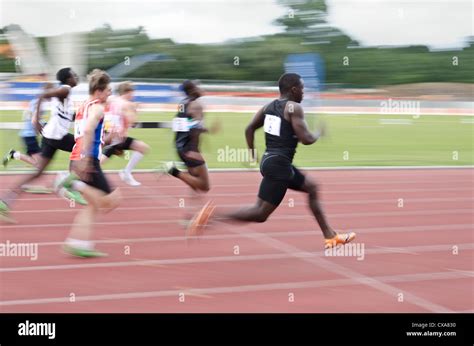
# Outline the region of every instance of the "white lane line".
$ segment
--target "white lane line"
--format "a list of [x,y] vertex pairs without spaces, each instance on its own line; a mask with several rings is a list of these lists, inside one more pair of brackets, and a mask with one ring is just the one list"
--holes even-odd
[[448,269],[450,271],[459,273],[463,274],[468,275],[472,273],[472,271],[461,270],[457,269],[449,268],[445,268],[443,269]]
[[[474,229],[474,224],[446,224],[444,225],[398,226],[392,227],[355,228],[351,229],[351,230],[359,234],[374,233],[388,233],[411,232],[447,231],[472,230]],[[183,236],[161,236],[163,237],[125,238],[111,238],[95,240],[94,243],[101,244],[107,244],[136,243],[185,241],[187,237]],[[258,236],[285,237],[289,237],[291,238],[303,236],[313,236],[320,237],[320,231],[314,229],[309,231],[291,231],[269,232],[248,232],[253,235]],[[214,235],[203,235],[198,238],[201,240],[212,240],[235,239],[239,239],[242,237],[238,234],[216,234]],[[59,246],[63,244],[63,241],[54,241],[50,242],[34,242],[40,246]]]
[[[472,214],[472,209],[443,209],[441,210],[403,211],[397,211],[389,212],[385,211],[381,212],[369,212],[365,213],[361,212],[355,213],[333,213],[327,214],[333,218],[346,218],[375,217],[384,216],[388,217],[393,216],[418,216],[441,215],[466,214]],[[160,220],[147,220],[119,221],[97,222],[94,225],[131,225],[176,223],[179,221],[175,219],[162,219]],[[72,223],[60,223],[56,224],[1,224],[0,229],[16,229],[33,228],[46,227],[50,228],[55,227],[70,227]],[[282,220],[309,219],[310,213],[305,215],[276,215],[271,217],[272,220]]]
[[[242,255],[202,257],[163,259],[157,259],[130,261],[102,262],[53,265],[44,265],[0,268],[0,273],[60,270],[83,269],[118,267],[125,267],[143,265],[172,265],[187,264],[210,263],[235,262],[288,259],[294,258],[303,259],[318,259],[325,256],[324,251],[320,251],[310,252],[287,245],[298,250],[294,252],[283,251],[284,253],[257,255]],[[424,253],[444,251],[450,252],[452,249],[452,244],[440,244],[438,245],[429,245],[405,247],[401,254],[406,254],[406,250],[418,253]],[[370,255],[394,254],[394,248],[386,249],[365,249],[365,256]],[[458,245],[458,250],[470,250],[474,249],[474,243],[465,243]],[[261,236],[258,237],[250,236],[260,242],[261,239],[269,239],[269,237]],[[270,244],[266,247],[272,247]],[[325,271],[329,268],[323,268]]]
[[[387,294],[395,299],[400,293],[404,293],[406,301],[423,308],[428,311],[435,312],[453,312],[453,311],[439,304],[434,303],[428,300],[409,292],[400,292],[400,289],[363,274],[344,266],[322,257],[309,257],[305,255],[298,256],[294,255],[296,257],[319,268],[344,276],[353,281],[370,287],[379,291]],[[270,237],[258,237],[247,235],[241,230],[233,225],[225,224],[231,232],[240,233],[245,236],[258,242],[274,248],[285,253],[292,254],[303,251],[301,249]],[[406,249],[418,252],[420,251],[412,249]]]
[[417,252],[411,251],[406,249],[408,248],[404,247],[391,247],[379,246],[375,246],[375,248],[386,251],[390,253],[404,253],[414,255],[419,255],[419,253]]
[[413,124],[413,120],[411,119],[379,119],[379,123],[382,125],[411,125]]
[[[302,250],[297,247],[285,243],[276,239],[266,236],[262,237],[258,237],[246,234],[242,229],[233,225],[222,223],[230,232],[240,234],[250,239],[252,239],[267,246],[271,246],[275,249],[291,254],[296,257],[319,268],[330,271],[336,274],[342,275],[353,281],[366,285],[382,292],[386,293],[394,298],[398,296],[400,290],[395,287],[382,282],[341,265],[335,263],[324,258],[316,257],[308,257],[295,255],[294,253]],[[405,295],[408,301],[429,311],[436,312],[454,312],[446,307],[405,291]],[[412,246],[412,249],[404,249],[420,252],[418,249],[414,250]],[[255,231],[255,230],[248,226],[247,229]]]
[[[441,177],[433,180],[428,178],[420,180],[414,179],[407,180],[407,179],[402,180],[386,179],[383,182],[365,179],[361,180],[341,181],[326,181],[327,177],[316,177],[321,186],[332,185],[338,186],[355,185],[385,185],[383,186],[392,185],[429,184],[451,184],[451,181],[446,181],[445,177]],[[144,184],[149,182],[144,182],[142,186],[138,188],[136,187],[126,186],[120,185],[121,190],[139,191],[145,189],[155,188],[164,189],[180,189],[185,186],[182,184],[150,185]],[[255,187],[260,181],[259,177],[254,183],[218,184],[212,184],[212,188],[228,188]],[[469,184],[473,184],[472,179],[456,179],[456,183]],[[10,190],[6,187],[4,188],[0,188],[0,190]]]
[[[448,188],[411,188],[389,189],[369,189],[351,190],[343,189],[335,191],[333,190],[322,189],[322,195],[341,195],[352,194],[363,195],[369,193],[404,193],[427,192],[446,192],[450,191],[453,192],[457,191],[464,192],[470,192],[471,189],[474,189],[474,183],[471,186],[467,185],[463,187],[455,188],[450,187]],[[128,200],[133,199],[152,198],[156,199],[169,198],[180,198],[189,196],[188,191],[183,191],[183,193],[175,194],[160,194],[147,193],[132,195],[126,197]],[[257,193],[255,190],[255,192],[243,193],[209,193],[205,196],[209,198],[216,197],[228,197],[251,196],[256,197]],[[62,199],[58,197],[41,197],[37,198],[19,198],[15,201],[58,201]],[[257,183],[253,186],[258,187],[258,183]]]
[[[310,259],[304,257],[304,255],[299,255],[291,254],[291,256],[302,259],[309,262],[319,266],[327,267],[327,265],[335,267],[335,272],[340,272],[340,270],[343,270],[343,274],[348,277],[349,277],[350,281],[357,281],[375,288],[386,293],[391,294],[396,293],[393,291],[395,288],[389,285],[384,285],[380,282],[371,278],[359,274],[359,273],[351,271],[349,272],[345,272],[346,268],[342,266],[335,265],[329,261],[322,259],[316,259],[315,262]],[[439,311],[440,309],[443,311],[450,311],[441,306],[432,303],[421,298],[415,296],[411,294],[407,294],[408,298],[413,301],[418,305],[432,311]],[[278,248],[282,248],[288,252],[292,247],[271,238],[266,238],[265,243],[271,241],[274,247]]]
[[[378,204],[387,204],[390,206],[394,206],[398,200],[394,198],[390,199],[360,200],[324,201],[323,205],[355,205]],[[447,202],[474,202],[474,197],[449,197],[447,198],[405,198],[404,201],[405,204]],[[11,211],[11,214],[23,214],[40,213],[77,212],[77,209],[69,207],[68,208],[52,209],[15,210]],[[183,208],[178,205],[174,206],[150,206],[128,207],[119,207],[114,210],[116,211],[141,210],[164,210],[171,209],[182,210]],[[236,203],[234,204],[219,204],[219,207],[229,208],[234,207],[239,207],[247,203]],[[299,204],[296,208],[305,206],[306,202],[300,201],[305,204]]]
[[[336,166],[316,167],[312,166],[306,167],[302,166],[297,168],[307,171],[312,171],[316,172],[321,171],[348,171],[346,170],[365,172],[365,171],[369,172],[381,170],[382,171],[399,171],[397,170],[408,171],[402,173],[408,173],[414,170],[453,170],[473,169],[474,165],[428,165],[405,166]],[[242,172],[258,172],[260,168],[209,168],[209,171],[213,173]],[[8,175],[31,174],[33,170],[25,171],[21,170],[17,171],[0,171],[0,175]],[[156,173],[156,169],[134,169],[134,172],[139,173]],[[44,172],[44,174],[55,174],[66,171],[64,170],[52,170]],[[121,170],[115,170],[104,170],[105,173],[117,173]],[[447,174],[444,171],[443,174]]]
[[[228,294],[263,291],[275,291],[293,289],[303,289],[327,287],[341,287],[355,285],[352,279],[330,279],[328,280],[323,280],[292,282],[282,282],[274,283],[232,286],[197,288],[187,288],[186,292],[191,295],[198,296],[214,294]],[[411,282],[432,281],[456,279],[468,277],[472,277],[474,273],[470,272],[466,274],[462,273],[446,272],[434,272],[432,273],[406,274],[383,276],[377,276],[373,279],[383,283],[398,283]],[[118,300],[129,299],[154,298],[177,296],[184,291],[181,289],[165,290],[139,292],[134,292],[96,295],[77,295],[75,298],[77,302]],[[69,297],[57,297],[53,298],[22,299],[1,301],[0,306],[36,305],[41,304],[70,303]]]

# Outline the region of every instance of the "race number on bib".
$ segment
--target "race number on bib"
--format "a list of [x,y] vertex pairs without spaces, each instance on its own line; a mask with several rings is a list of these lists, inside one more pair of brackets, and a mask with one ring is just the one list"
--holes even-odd
[[177,117],[173,119],[172,126],[172,130],[175,132],[189,132],[189,123],[187,118],[179,118]]
[[264,127],[264,131],[269,134],[276,136],[280,136],[281,121],[280,117],[268,114],[265,114]]
[[74,136],[76,139],[82,137],[83,134],[84,120],[82,119],[78,120],[77,119],[74,123]]

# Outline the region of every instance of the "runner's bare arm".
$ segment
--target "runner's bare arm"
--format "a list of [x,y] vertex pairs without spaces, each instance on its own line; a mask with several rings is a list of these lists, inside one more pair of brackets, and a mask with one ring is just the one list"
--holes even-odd
[[257,158],[253,157],[255,153],[254,142],[254,135],[255,131],[263,126],[265,117],[264,111],[266,107],[262,107],[254,116],[250,123],[246,128],[245,133],[246,141],[249,149],[250,149],[252,156],[253,160]]
[[193,100],[195,101],[190,102],[187,110],[188,114],[190,114],[193,119],[198,120],[202,120],[204,117],[203,111],[203,107],[201,103],[197,100]]
[[110,132],[104,132],[104,145],[108,145],[112,143],[113,139],[117,136],[114,133]]
[[[196,100],[189,103],[187,111],[191,116],[194,120],[201,121],[204,119],[203,105],[198,101],[200,100]],[[217,132],[220,128],[220,125],[217,121],[212,127],[208,129],[201,124],[199,128],[199,133],[213,133]]]
[[136,103],[132,102],[127,102],[123,110],[124,111],[124,115],[127,119],[129,126],[133,126],[138,120],[137,109],[138,105]]
[[314,143],[318,140],[319,136],[313,135],[309,130],[306,122],[304,117],[304,113],[303,109],[299,103],[293,102],[288,102],[287,107],[286,105],[285,111],[289,116],[294,131],[299,141],[304,145],[309,145]]

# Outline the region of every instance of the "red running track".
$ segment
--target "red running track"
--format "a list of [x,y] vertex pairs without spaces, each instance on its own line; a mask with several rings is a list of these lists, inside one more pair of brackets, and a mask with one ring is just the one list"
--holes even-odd
[[[61,252],[61,243],[65,238],[79,206],[70,207],[69,203],[52,195],[21,194],[12,213],[18,224],[1,224],[0,243],[39,243],[37,260],[26,257],[1,257],[0,312],[473,312],[474,271],[473,266],[473,173],[472,169],[394,170],[308,171],[319,183],[324,207],[334,229],[357,231],[355,253],[344,256],[327,256],[324,251],[321,232],[306,206],[305,195],[290,190],[279,208],[266,223],[229,226],[218,222],[208,227],[203,237],[186,242],[180,221],[188,212],[189,192],[181,182],[169,176],[158,181],[150,174],[135,174],[144,185],[137,188],[125,187],[115,175],[109,175],[112,182],[123,189],[125,200],[119,209],[98,219],[95,235],[98,248],[110,254],[102,259],[72,259]],[[211,173],[212,190],[208,195],[222,209],[237,208],[254,202],[260,179],[258,172]],[[3,191],[19,177],[1,176]]]

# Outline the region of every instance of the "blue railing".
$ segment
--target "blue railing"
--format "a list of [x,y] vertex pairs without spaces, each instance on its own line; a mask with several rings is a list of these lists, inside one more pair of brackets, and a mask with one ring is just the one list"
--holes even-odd
[[[134,101],[142,103],[177,103],[184,95],[178,90],[178,85],[172,84],[144,83],[135,83],[135,96]],[[43,82],[21,82],[13,81],[11,82],[4,82],[0,83],[0,101],[28,101],[39,95],[42,91]],[[80,83],[79,85],[72,89],[72,97],[74,101],[81,101],[87,99],[88,95],[88,87],[86,83]],[[113,90],[117,83],[112,83]]]

